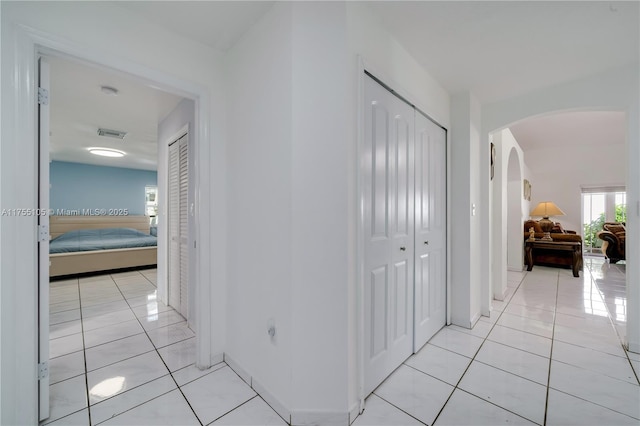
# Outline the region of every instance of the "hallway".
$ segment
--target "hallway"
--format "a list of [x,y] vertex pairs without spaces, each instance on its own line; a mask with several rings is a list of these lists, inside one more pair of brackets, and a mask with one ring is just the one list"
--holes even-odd
[[354,422],[354,426],[377,425],[495,425],[499,424],[580,425],[638,425],[640,421],[640,389],[638,379],[640,371],[640,355],[625,352],[610,319],[610,312],[618,331],[623,333],[626,322],[625,310],[624,265],[606,265],[601,258],[585,258],[585,269],[580,278],[574,278],[570,270],[535,266],[531,272],[508,272],[509,294],[504,302],[493,301],[492,318],[482,317],[472,330],[453,326],[445,327],[417,354],[411,357],[368,398],[365,413]]
[[[639,389],[640,355],[624,352],[616,331],[623,334],[626,323],[624,281],[625,265],[610,265],[597,258],[585,258],[585,271],[576,279],[569,270],[535,266],[531,272],[509,273],[509,293],[505,302],[495,302],[492,318],[482,317],[472,330],[451,326],[443,328],[419,353],[411,357],[368,397],[364,413],[355,420],[354,426],[383,425],[495,425],[500,423],[554,425],[636,425],[640,423]],[[286,425],[285,421],[223,362],[203,372],[193,367],[193,334],[179,315],[155,300],[155,271],[148,270],[52,283],[52,351],[51,372],[52,417],[49,424],[70,425],[108,424],[127,425],[150,424]],[[123,386],[99,389],[97,384],[117,382]]]

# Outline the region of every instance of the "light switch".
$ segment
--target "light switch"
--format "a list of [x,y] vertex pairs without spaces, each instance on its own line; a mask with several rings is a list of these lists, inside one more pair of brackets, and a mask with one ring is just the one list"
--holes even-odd
[[475,216],[476,214],[476,205],[474,204],[472,204],[472,216]]

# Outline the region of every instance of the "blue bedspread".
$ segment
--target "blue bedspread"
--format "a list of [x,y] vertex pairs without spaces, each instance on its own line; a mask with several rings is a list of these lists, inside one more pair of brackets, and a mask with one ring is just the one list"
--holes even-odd
[[57,237],[50,241],[50,253],[63,253],[83,251],[90,251],[112,249],[142,247],[157,246],[157,237],[129,228],[106,228],[104,229],[84,229],[71,231]]

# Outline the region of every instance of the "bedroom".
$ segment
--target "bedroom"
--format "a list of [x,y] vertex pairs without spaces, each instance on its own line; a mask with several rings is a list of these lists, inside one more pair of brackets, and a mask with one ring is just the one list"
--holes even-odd
[[[166,364],[179,369],[193,362],[194,333],[188,304],[189,224],[186,205],[190,195],[188,181],[188,127],[193,124],[194,102],[109,70],[51,55],[46,57],[50,70],[50,158],[49,167],[50,245],[49,336],[40,336],[48,340],[51,414],[64,409],[66,395],[79,389],[73,385],[88,383],[91,402],[97,404],[106,397],[103,375],[111,376],[139,361],[145,364]],[[92,241],[92,251],[78,246],[83,237],[93,238],[96,233],[111,240]],[[117,157],[94,155],[95,148],[103,148],[103,154],[125,154]],[[129,246],[125,249],[113,244],[125,241]],[[173,179],[182,175],[182,181]]]

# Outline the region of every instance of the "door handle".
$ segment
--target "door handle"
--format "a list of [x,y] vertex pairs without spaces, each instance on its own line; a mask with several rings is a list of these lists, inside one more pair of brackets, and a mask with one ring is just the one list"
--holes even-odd
[[402,251],[405,251],[406,249],[406,247],[400,247],[401,252]]

